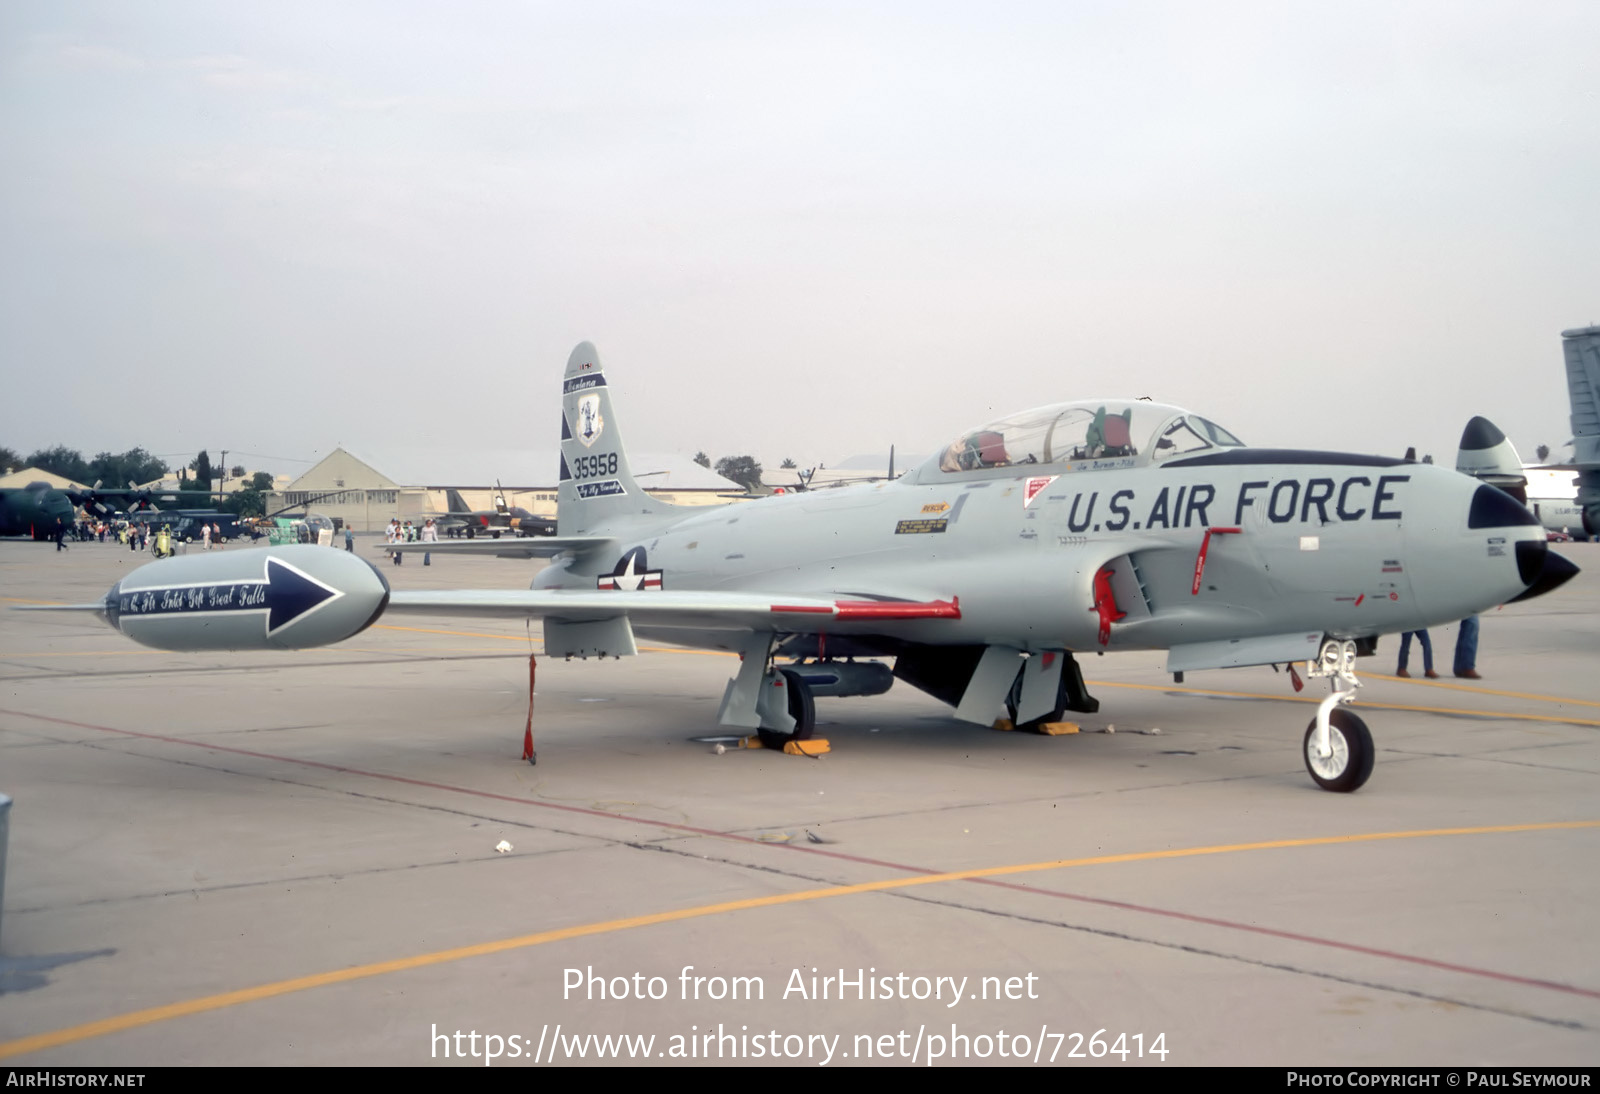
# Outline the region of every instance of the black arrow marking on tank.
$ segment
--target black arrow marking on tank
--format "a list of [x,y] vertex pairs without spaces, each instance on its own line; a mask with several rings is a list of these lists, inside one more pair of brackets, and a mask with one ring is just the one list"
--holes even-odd
[[[269,636],[331,599],[342,595],[340,591],[275,558],[268,558],[267,563],[267,579],[270,607],[267,630]],[[279,570],[274,577],[274,563]]]
[[118,590],[116,615],[136,617],[156,615],[201,614],[234,611],[267,612],[266,633],[270,636],[326,603],[343,595],[341,591],[278,558],[269,556],[265,561],[263,578],[228,582],[194,583],[172,586]]

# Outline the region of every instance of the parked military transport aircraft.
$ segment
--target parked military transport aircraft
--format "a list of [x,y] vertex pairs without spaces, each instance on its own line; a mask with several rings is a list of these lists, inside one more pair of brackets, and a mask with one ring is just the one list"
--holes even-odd
[[67,493],[41,481],[22,488],[0,489],[0,536],[30,536],[37,540],[52,539],[60,531],[71,527],[75,519],[75,505]]
[[413,545],[416,550],[552,559],[527,590],[391,591],[377,568],[345,552],[294,546],[166,560],[134,571],[91,608],[138,642],[166,649],[305,647],[334,643],[361,631],[385,611],[542,618],[547,656],[632,656],[638,637],[741,653],[743,664],[722,695],[720,723],[757,730],[770,745],[813,733],[813,695],[876,695],[897,678],[952,705],[957,718],[986,725],[1006,708],[1020,725],[1099,708],[1085,687],[1075,656],[1089,651],[1166,650],[1170,672],[1300,661],[1333,684],[1304,735],[1304,759],[1314,781],[1328,790],[1353,791],[1370,776],[1375,752],[1367,726],[1346,708],[1355,696],[1355,661],[1382,634],[1439,625],[1556,587],[1578,570],[1548,548],[1534,517],[1499,489],[1448,469],[1377,456],[1251,448],[1208,418],[1149,401],[1109,399],[1044,406],[970,429],[896,481],[776,496],[724,508],[676,508],[644,494],[631,474],[604,371],[593,345],[581,343],[570,356],[563,381],[557,537]]
[[132,486],[126,491],[101,491],[99,482],[86,491],[58,489],[41,480],[21,488],[0,489],[0,536],[29,536],[39,541],[52,539],[61,531],[71,528],[77,519],[76,508],[81,506],[94,516],[106,516],[112,512],[112,499],[137,507],[151,505],[149,489],[141,490]]

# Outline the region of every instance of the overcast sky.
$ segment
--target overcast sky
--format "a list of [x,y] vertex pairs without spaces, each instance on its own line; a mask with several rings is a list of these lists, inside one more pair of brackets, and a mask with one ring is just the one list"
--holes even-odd
[[[1027,406],[1102,395],[1147,395],[1207,414],[1254,444],[1401,453],[1410,444],[1449,463],[1467,416],[1488,415],[1527,457],[1570,436],[1559,331],[1600,321],[1600,64],[1600,5],[1589,0],[1500,3],[813,3],[6,2],[0,12],[0,445],[183,453],[294,474],[336,446],[388,448],[410,436],[467,447],[554,450],[561,368],[576,341],[599,346],[630,447],[815,464],[870,451],[932,452],[962,428]],[[538,476],[486,466],[484,480]]]

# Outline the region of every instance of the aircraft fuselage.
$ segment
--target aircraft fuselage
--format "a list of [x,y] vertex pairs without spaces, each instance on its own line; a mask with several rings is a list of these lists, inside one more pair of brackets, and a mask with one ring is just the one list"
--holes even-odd
[[[930,643],[1019,641],[1030,651],[1157,648],[1303,631],[1353,639],[1448,623],[1513,598],[1528,587],[1518,554],[1545,551],[1543,531],[1515,504],[1471,528],[1479,482],[1449,469],[1382,458],[1245,449],[1233,454],[1150,467],[1029,475],[1026,465],[946,474],[930,464],[898,481],[771,497],[629,529],[614,519],[608,529],[623,545],[619,564],[556,565],[535,581],[535,588],[751,590],[921,601],[960,599],[961,618],[919,624]],[[1094,582],[1108,567],[1119,618],[1102,644]],[[871,623],[839,624],[838,633],[870,634]],[[1207,552],[1198,592],[1194,580],[1202,546]]]

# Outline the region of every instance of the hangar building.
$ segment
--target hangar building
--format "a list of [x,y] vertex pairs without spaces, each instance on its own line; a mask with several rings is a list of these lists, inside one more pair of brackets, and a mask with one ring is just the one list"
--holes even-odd
[[[434,449],[415,447],[368,451],[359,456],[339,447],[267,500],[269,511],[300,505],[342,522],[358,532],[381,532],[393,518],[418,523],[450,511],[446,490],[457,489],[471,509],[493,509],[499,475],[506,503],[545,516],[555,516],[559,456],[555,451]],[[651,495],[669,503],[688,506],[726,504],[730,495],[743,494],[742,487],[693,462],[689,457],[672,454],[628,454],[635,478]]]

